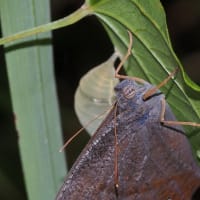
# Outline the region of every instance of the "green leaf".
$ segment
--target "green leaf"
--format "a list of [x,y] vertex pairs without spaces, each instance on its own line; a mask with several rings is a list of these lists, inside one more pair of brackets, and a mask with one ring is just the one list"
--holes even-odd
[[[53,30],[67,26],[68,26],[78,21],[84,17],[90,14],[91,14],[91,12],[90,8],[83,5],[82,7],[70,15],[59,20],[53,21],[55,22],[50,22],[42,25],[36,26],[33,28],[28,29],[23,31],[17,30],[20,31],[11,35],[8,34],[8,35],[2,38],[0,38],[0,45],[1,45],[17,40],[31,36],[37,34],[50,31]],[[29,27],[31,27],[30,25]]]
[[[47,33],[24,40],[21,42],[11,44],[6,46],[5,51],[7,68],[12,100],[13,108],[16,118],[16,127],[18,134],[21,157],[28,196],[30,200],[47,200],[54,199],[58,189],[61,184],[66,173],[66,169],[64,155],[58,151],[62,144],[60,122],[54,80],[51,42],[51,34]],[[38,0],[16,0],[14,1],[2,0],[0,4],[0,10],[3,34],[8,35],[27,28],[36,26],[49,21],[49,0],[42,1]]]
[[[126,52],[129,42],[127,30],[131,31],[134,38],[132,53],[126,65],[126,72],[130,75],[142,78],[153,84],[157,85],[161,82],[178,66],[181,68],[181,73],[179,73],[175,81],[167,84],[161,89],[166,95],[167,100],[173,110],[179,121],[190,121],[199,123],[200,113],[200,87],[191,81],[184,72],[180,63],[172,49],[168,33],[165,14],[162,6],[158,0],[153,0],[149,1],[143,0],[124,0],[123,2],[120,0],[106,0],[96,1],[88,0],[87,2],[96,15],[102,22],[115,46],[123,54]],[[195,152],[197,152],[200,147],[200,133],[199,128],[186,126],[186,132],[193,146]]]

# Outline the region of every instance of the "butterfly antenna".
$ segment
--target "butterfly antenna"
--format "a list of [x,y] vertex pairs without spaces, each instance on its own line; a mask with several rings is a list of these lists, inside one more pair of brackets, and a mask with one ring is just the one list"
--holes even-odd
[[[62,152],[73,140],[75,138],[85,129],[92,123],[97,119],[99,118],[107,112],[108,112],[109,109],[106,110],[91,120],[83,127],[76,132],[73,136],[69,138],[65,144],[60,148],[59,152]],[[111,109],[113,106],[112,104]]]
[[115,124],[114,128],[115,144],[115,151],[114,166],[114,175],[115,191],[117,197],[118,195],[119,179],[118,172],[118,161],[119,147],[118,143],[117,130],[116,124],[118,123],[116,123],[117,117],[117,108],[118,104],[116,102],[116,106],[114,112],[114,116]]

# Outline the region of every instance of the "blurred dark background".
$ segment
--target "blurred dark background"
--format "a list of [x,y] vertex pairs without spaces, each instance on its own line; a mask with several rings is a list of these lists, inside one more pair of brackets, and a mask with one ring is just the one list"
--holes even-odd
[[[81,127],[75,115],[73,108],[73,103],[74,93],[80,79],[83,74],[93,67],[107,59],[113,51],[112,45],[106,33],[101,25],[95,17],[88,17],[69,27],[60,29],[53,32],[54,58],[57,89],[63,129],[63,137],[66,139],[78,129]],[[3,53],[3,49],[0,47],[0,136],[0,199],[18,199],[23,200],[27,199],[23,179],[23,175],[20,162],[19,152],[17,144],[17,135],[13,124],[14,118],[12,110],[7,77]],[[162,0],[166,13],[168,26],[173,46],[176,53],[183,64],[188,74],[196,83],[200,84],[200,0]],[[52,21],[61,18],[73,12],[83,4],[83,0],[64,0],[62,1],[52,0]],[[70,165],[72,164],[90,137],[85,133],[78,138],[66,149],[68,161]],[[5,185],[9,185],[10,191],[16,192],[12,198],[10,193]],[[66,123],[70,118],[70,124]]]

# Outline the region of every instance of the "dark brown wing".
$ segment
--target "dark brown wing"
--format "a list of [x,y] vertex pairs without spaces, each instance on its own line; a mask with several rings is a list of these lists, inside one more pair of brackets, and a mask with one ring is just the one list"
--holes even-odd
[[[163,126],[157,121],[149,119],[143,124],[138,120],[132,119],[129,116],[124,122],[119,120],[115,125],[113,112],[112,110],[106,119],[97,131],[83,151],[73,166],[57,196],[56,200],[91,200],[95,199],[100,200],[104,199],[112,200],[116,199],[129,200],[171,200],[189,200],[196,189],[200,184],[200,171],[193,158],[191,150],[187,140],[183,133],[181,133],[181,127],[176,127],[172,128]],[[119,180],[118,199],[114,187],[114,136],[114,126],[117,126],[117,132],[119,144],[118,166],[119,172],[118,176]],[[167,106],[166,118],[171,119],[175,118]]]
[[[122,145],[119,164],[119,195],[120,199],[149,200],[153,199],[156,200],[170,199],[175,200],[190,200],[195,191],[200,185],[200,170],[193,158],[191,150],[187,140],[184,135],[171,129],[156,125],[145,126],[141,130],[141,132],[137,132],[136,135],[127,142]],[[130,156],[130,152],[132,152],[132,156]],[[144,133],[148,132],[148,134]]]
[[105,199],[115,199],[114,183],[113,179],[114,173],[114,136],[113,129],[114,125],[113,114],[112,110],[106,119],[101,125],[94,136],[93,136],[80,155],[77,160],[74,164],[67,177],[57,196],[56,200],[63,200],[65,199],[70,200],[74,200]]
[[[159,121],[159,113],[157,117],[157,122],[152,118],[137,130],[134,133],[130,131],[127,135],[128,139],[120,140],[119,169],[119,199],[149,200],[190,200],[193,194],[200,185],[200,169],[193,157],[191,149],[187,139],[184,134],[180,126],[167,127],[160,124]],[[176,120],[168,106],[166,106],[165,120]],[[126,128],[121,126],[118,129],[124,130]]]

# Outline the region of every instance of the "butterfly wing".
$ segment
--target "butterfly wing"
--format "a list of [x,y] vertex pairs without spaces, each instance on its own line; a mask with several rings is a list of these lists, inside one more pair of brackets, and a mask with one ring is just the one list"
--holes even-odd
[[[123,113],[119,114],[116,123],[114,119],[114,112],[112,109],[107,117],[80,155],[70,171],[66,179],[57,196],[56,200],[76,200],[105,199],[112,200],[116,199],[131,200],[161,200],[165,199],[182,200],[186,200],[191,199],[192,194],[200,186],[200,171],[194,159],[188,142],[182,131],[181,127],[177,126],[170,127],[166,127],[160,124],[158,115],[156,119],[148,118],[144,125],[141,120],[137,120],[127,114]],[[117,133],[119,145],[118,164],[118,177],[119,181],[118,198],[114,186],[114,162],[115,157],[114,154],[115,149],[114,130],[115,125],[117,128]],[[174,116],[167,105],[165,115],[166,119],[175,120]],[[124,121],[119,119],[123,117]]]
[[114,123],[114,114],[112,110],[110,113],[101,125],[84,149],[74,164],[67,177],[56,198],[56,200],[62,200],[66,199],[70,200],[74,200],[81,199],[79,200],[98,199],[115,199],[114,182],[113,178],[114,174],[113,172],[114,170],[114,134],[113,132],[115,124]]
[[[191,149],[187,139],[184,134],[180,126],[167,127],[162,125],[159,121],[159,114],[156,120],[150,117],[146,123],[145,121],[145,126],[138,126],[139,128],[133,132],[128,127],[126,135],[129,138],[120,141],[119,166],[119,191],[118,191],[120,199],[131,200],[131,199],[138,200],[161,200],[165,199],[182,200],[188,200],[192,198],[192,195],[200,185],[200,169],[193,157]],[[166,120],[176,120],[167,104],[165,115]],[[124,132],[125,127],[120,126],[117,128]],[[127,125],[128,120],[126,120]]]

